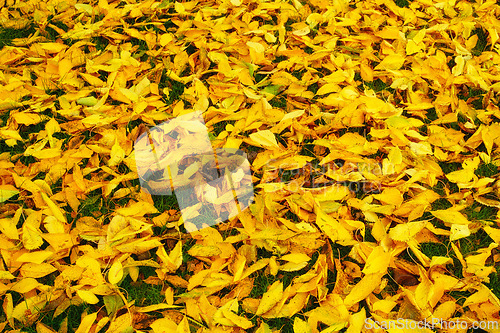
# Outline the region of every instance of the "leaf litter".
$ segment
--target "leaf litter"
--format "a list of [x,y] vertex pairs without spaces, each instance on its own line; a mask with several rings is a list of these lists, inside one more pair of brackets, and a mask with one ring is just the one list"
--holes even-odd
[[[0,328],[10,330],[34,326],[37,332],[68,332],[68,326],[79,332],[171,331],[182,332],[249,331],[364,332],[367,318],[394,325],[399,317],[412,321],[439,319],[441,326],[457,320],[463,322],[498,321],[500,282],[498,269],[500,236],[498,210],[500,203],[497,181],[500,143],[499,106],[500,79],[499,6],[495,1],[321,1],[152,1],[24,1],[2,0],[0,15],[0,145],[1,254],[0,281],[3,306]],[[243,148],[251,157],[255,197],[253,205],[228,222],[185,235],[178,210],[159,207],[157,199],[142,192],[138,183],[133,144],[144,129],[193,111],[202,111],[215,148]],[[144,306],[129,296],[125,282],[161,287],[160,302]],[[69,320],[70,307],[87,304],[76,324]],[[52,328],[51,319],[65,318]]]

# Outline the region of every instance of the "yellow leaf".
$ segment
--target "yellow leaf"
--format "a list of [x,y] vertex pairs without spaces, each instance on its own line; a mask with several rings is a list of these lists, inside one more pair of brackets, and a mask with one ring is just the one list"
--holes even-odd
[[26,113],[22,112],[24,113],[17,113],[10,116],[19,124],[28,125],[30,125],[37,124],[41,122],[43,118],[39,115],[35,113]]
[[87,315],[82,319],[80,324],[78,328],[75,333],[89,333],[90,330],[95,322],[97,318],[97,312],[95,313],[89,314]]
[[312,331],[309,325],[306,321],[304,321],[298,317],[295,317],[293,325],[293,329],[294,333],[312,333]]
[[1,129],[0,130],[0,138],[8,139],[12,139],[20,141],[24,141],[18,132],[18,131],[13,130]]
[[382,193],[373,195],[374,198],[379,200],[380,201],[385,204],[391,204],[397,207],[398,207],[402,204],[404,199],[402,194],[397,188],[391,187],[389,187],[384,189]]
[[350,323],[348,328],[345,333],[360,333],[364,331],[363,328],[365,328],[366,323],[365,318],[366,320],[366,313],[364,308],[363,307],[360,311],[352,315],[349,319],[349,323]]
[[418,156],[425,155],[432,155],[432,149],[431,145],[427,142],[421,142],[417,143],[413,142],[410,142],[410,150]]
[[491,226],[486,226],[485,225],[484,230],[494,241],[495,242],[500,244],[500,229],[489,227]]
[[86,290],[80,290],[77,290],[77,294],[81,299],[87,303],[92,304],[96,304],[100,301],[99,300],[95,295],[95,294],[90,291]]
[[422,46],[418,44],[413,40],[409,40],[406,46],[406,53],[407,55],[411,55],[419,52],[422,50]]
[[183,4],[179,2],[175,2],[174,7],[175,7],[175,11],[179,14],[184,14],[185,12],[185,8]]
[[16,195],[20,193],[19,192],[14,186],[10,185],[0,185],[0,203],[3,202]]
[[255,314],[258,315],[262,315],[268,311],[282,299],[283,295],[283,283],[280,281],[275,281],[269,288],[269,290],[263,295],[260,303]]
[[188,252],[188,254],[194,257],[210,257],[220,255],[221,251],[217,246],[213,246],[200,244],[194,244]]
[[188,321],[187,317],[183,317],[183,318],[179,324],[178,325],[176,331],[176,333],[191,333],[191,329],[189,324]]
[[40,293],[40,294],[26,299],[15,306],[12,313],[12,317],[20,321],[25,321],[27,313],[34,315],[40,312],[44,308],[47,303],[48,295],[45,293]]
[[[119,238],[117,236],[119,233],[127,228],[129,224],[125,217],[121,215],[115,215],[111,220],[108,226],[107,231],[107,242],[111,242],[119,239],[126,236],[121,234]],[[119,212],[116,213],[120,214]]]
[[229,319],[224,315],[224,311],[232,311],[237,312],[238,310],[238,300],[236,299],[232,299],[232,300],[228,302],[216,311],[213,316],[215,323],[221,324],[227,326],[235,326],[235,324]]
[[161,46],[163,47],[170,43],[173,39],[173,35],[170,33],[164,33],[166,34],[162,34],[159,41]]
[[80,98],[76,101],[77,103],[78,104],[90,107],[96,105],[98,101],[95,97],[91,96],[89,97],[84,97]]
[[391,228],[389,232],[389,236],[394,240],[404,242],[409,242],[414,239],[415,235],[423,229],[427,223],[426,221],[421,221],[417,222],[412,222],[401,224],[396,225],[395,227]]
[[438,319],[447,320],[455,313],[456,309],[456,305],[454,301],[446,301],[438,306],[434,311],[433,316]]
[[347,245],[351,243],[353,240],[352,234],[337,220],[331,216],[327,214],[321,210],[318,210],[316,218],[316,223],[318,226],[332,241]]
[[242,328],[244,329],[248,329],[254,326],[252,322],[249,320],[241,316],[239,316],[233,312],[227,309],[223,309],[222,312],[224,316],[237,326]]
[[482,248],[477,251],[479,253],[476,255],[471,255],[467,256],[466,260],[467,266],[466,271],[479,277],[480,278],[485,278],[495,271],[495,268],[492,266],[486,266],[486,261],[491,255],[491,250],[497,247],[499,245],[496,243],[491,243],[488,248]]
[[22,238],[23,244],[26,249],[31,250],[39,248],[44,242],[42,237],[41,236],[41,231],[34,224],[24,222],[22,230],[23,231],[22,235]]
[[157,303],[159,304],[154,304],[149,306],[143,307],[135,307],[135,311],[139,312],[140,313],[144,313],[156,311],[161,310],[170,309],[181,308],[181,306],[165,304],[166,303]]
[[293,253],[282,256],[280,259],[295,263],[299,263],[308,262],[310,259],[310,257],[303,253]]
[[37,322],[36,327],[36,329],[37,333],[55,333],[57,332],[53,329],[40,322]]
[[243,255],[236,254],[234,261],[233,267],[234,275],[233,281],[235,282],[239,281],[242,277],[246,264],[246,259]]
[[43,262],[55,254],[51,251],[47,251],[43,250],[44,251],[38,251],[25,253],[20,256],[16,259],[19,262],[29,262],[39,264],[43,263]]
[[36,288],[41,285],[36,279],[32,278],[24,278],[15,283],[11,288],[11,290],[22,294],[26,293]]
[[91,85],[97,87],[102,87],[106,84],[104,82],[97,77],[93,75],[86,73],[79,72],[78,74],[83,77],[85,81],[86,81]]
[[102,317],[95,325],[95,332],[99,332],[110,320],[110,318],[108,317]]
[[426,275],[426,272],[421,268],[420,267],[421,275],[420,273],[421,279],[421,281],[418,285],[415,291],[415,301],[419,308],[424,309],[428,308],[428,303],[432,293],[431,293],[433,285],[432,283]]
[[470,223],[464,215],[459,212],[449,209],[445,210],[441,210],[431,211],[431,214],[435,216],[437,218],[445,222],[445,223],[454,224],[458,224],[467,225]]
[[349,294],[345,297],[344,303],[348,308],[362,300],[368,297],[374,290],[380,286],[381,278],[386,272],[385,271],[366,275],[352,288]]
[[279,266],[279,270],[281,271],[285,271],[289,272],[301,270],[303,268],[307,266],[307,262],[296,263],[292,262],[288,262],[284,264]]
[[367,275],[373,273],[377,273],[381,274],[386,272],[390,262],[391,258],[390,253],[385,251],[382,246],[378,246],[372,250],[366,261],[366,264],[362,272]]
[[304,23],[303,22],[299,28],[299,29],[293,31],[292,33],[297,36],[305,36],[310,33],[310,29],[309,26]]
[[469,306],[473,304],[478,304],[483,303],[488,301],[489,296],[490,292],[487,288],[481,288],[479,291],[468,297],[465,301],[463,306]]
[[133,266],[135,267],[129,267],[128,269],[128,273],[132,280],[135,282],[137,281],[139,274],[139,267]]
[[155,320],[150,326],[154,333],[159,333],[176,332],[177,328],[177,325],[172,319],[168,318],[162,318]]
[[138,239],[138,240],[132,242],[126,243],[122,245],[116,246],[116,249],[121,252],[135,253],[136,254],[142,253],[162,245],[162,243],[157,239],[152,239],[146,240],[142,239]]
[[139,98],[139,95],[134,91],[133,91],[130,89],[123,88],[119,88],[119,93],[121,93],[125,98],[125,102],[130,103],[134,103],[138,102]]
[[116,285],[123,277],[123,267],[120,261],[115,261],[112,265],[108,273],[108,281],[112,284]]
[[264,53],[265,51],[265,47],[260,43],[248,41],[246,44],[248,47],[254,50],[258,53]]
[[58,53],[67,48],[69,46],[64,45],[61,41],[61,43],[41,43],[39,44],[41,48],[48,52],[53,53]]
[[[12,293],[7,293],[4,298],[4,300],[2,306],[5,315],[11,327],[14,327],[13,312],[14,308],[13,303]],[[5,325],[3,325],[2,329],[2,331],[4,326],[5,328]]]
[[355,88],[351,86],[346,86],[348,87],[345,87],[341,90],[340,95],[345,99],[349,100],[353,100],[359,97],[359,93],[356,88]]
[[121,163],[125,156],[125,152],[123,148],[119,145],[118,140],[116,138],[115,143],[112,147],[109,161],[108,162],[108,166],[115,166]]
[[170,266],[172,269],[174,271],[181,266],[183,258],[182,251],[182,242],[178,242],[174,248],[170,253],[168,256]]
[[375,68],[375,70],[397,70],[401,68],[404,63],[405,59],[404,57],[398,54],[393,54],[386,56]]
[[466,183],[471,182],[474,176],[474,169],[469,168],[465,168],[461,170],[454,171],[448,174],[446,174],[446,176],[451,182],[456,183]]
[[51,265],[47,263],[35,264],[37,263],[26,263],[24,264],[23,264],[20,270],[21,271],[21,275],[25,277],[36,278],[40,278],[52,273],[57,270],[56,268]]
[[453,224],[451,225],[450,234],[450,241],[458,240],[458,239],[467,237],[471,234],[468,225],[460,224]]
[[128,312],[116,318],[114,318],[114,319],[111,323],[106,333],[132,333],[135,331],[132,327],[133,323],[131,314],[132,313]]
[[433,256],[431,259],[430,267],[437,266],[445,266],[446,264],[453,263],[453,261],[451,258],[447,257],[437,256]]
[[50,233],[58,234],[63,233],[65,233],[65,229],[64,224],[60,221],[54,216],[47,216],[43,221],[45,229]]
[[279,148],[279,147],[274,134],[271,131],[267,130],[262,130],[264,131],[260,131],[250,134],[249,137],[251,140],[261,146],[273,148]]
[[19,235],[16,224],[12,219],[8,218],[4,218],[0,219],[0,231],[6,236],[11,239],[19,239]]
[[39,159],[48,159],[58,157],[61,155],[61,150],[58,148],[47,148],[45,149],[44,149],[32,152],[30,155],[35,157]]
[[151,203],[142,201],[143,202],[136,202],[127,207],[116,209],[116,213],[123,216],[142,216],[146,214],[150,214],[159,213],[155,206]]
[[191,290],[199,285],[201,285],[206,277],[210,274],[210,271],[208,270],[203,270],[201,271],[196,273],[189,279],[188,288],[189,292]]
[[0,280],[5,279],[15,279],[15,276],[13,275],[8,271],[0,271]]
[[46,194],[42,192],[41,195],[43,199],[49,207],[53,214],[59,221],[63,223],[67,223],[66,217],[65,216],[62,210],[49,198]]

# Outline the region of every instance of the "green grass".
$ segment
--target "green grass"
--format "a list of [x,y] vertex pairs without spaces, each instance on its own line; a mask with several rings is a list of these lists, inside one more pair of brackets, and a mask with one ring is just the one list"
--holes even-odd
[[168,88],[169,90],[169,95],[167,101],[166,101],[169,105],[174,103],[175,101],[180,100],[181,97],[184,92],[185,86],[183,83],[170,79],[166,73],[167,73],[167,69],[163,69],[162,75],[160,80],[159,87],[160,91],[164,89],[164,88]]
[[191,248],[193,246],[196,244],[196,240],[192,238],[188,238],[182,245],[182,251],[183,259],[183,263],[186,263],[190,261],[195,259],[195,258],[191,256],[188,252]]
[[430,205],[432,206],[432,210],[445,210],[452,207],[453,205],[445,198],[441,198],[436,200]]
[[498,168],[495,164],[491,163],[481,163],[475,171],[475,174],[479,177],[492,177],[498,174]]
[[33,23],[30,23],[29,25],[25,27],[20,29],[12,28],[0,28],[0,48],[1,50],[4,46],[8,46],[12,45],[12,41],[15,39],[20,38],[27,38],[29,37],[36,32],[36,31],[35,27]]
[[[133,300],[138,307],[164,302],[161,285],[151,285],[141,281],[147,277],[156,275],[154,269],[149,267],[140,267],[140,279],[136,283],[128,276],[119,284],[129,301]],[[249,297],[260,299],[274,281],[282,281],[285,288],[291,284],[295,278],[302,275],[312,268],[319,255],[315,253],[307,266],[300,271],[292,272],[280,272],[275,276],[258,271],[253,274],[254,285]],[[86,199],[82,200],[76,219],[83,216],[108,215],[118,207],[126,205],[131,198],[116,200],[102,197],[101,189],[88,193]],[[66,312],[54,318],[52,311],[42,313],[40,317],[41,322],[56,330],[60,329],[61,324],[66,317],[68,321],[68,332],[75,332],[85,311],[95,312],[98,308],[85,304],[78,306],[70,306]],[[442,243],[420,243],[420,250],[429,257],[436,256],[447,256],[453,260],[453,264],[446,265],[449,273],[463,279],[462,271],[463,267],[452,249],[449,239],[443,236],[438,236]],[[493,240],[481,229],[477,232],[455,242],[464,257],[476,253],[479,249],[487,247]],[[442,177],[433,190],[443,197],[432,203],[432,211],[451,208],[453,204],[445,198],[446,190],[452,193],[459,192],[457,185],[448,181],[446,177]],[[172,104],[181,99],[185,89],[185,84],[170,79],[164,69],[159,84],[159,89],[168,88],[170,92],[166,102]],[[7,45],[12,45],[13,39],[30,37],[37,29],[31,24],[23,29],[0,29],[0,49]],[[498,209],[475,203],[462,211],[472,221],[490,220],[497,215]],[[459,97],[476,108],[482,108],[482,102],[485,92],[465,85]],[[153,196],[154,205],[161,212],[173,209],[179,211],[179,205],[176,195],[172,194],[167,196]],[[188,281],[190,272],[186,267],[188,262],[198,262],[186,252],[197,242],[188,238],[183,244],[183,265],[177,274]],[[472,52],[475,57],[492,48],[487,45],[488,32],[479,27],[471,33],[478,36],[478,41]],[[273,329],[285,332],[293,332],[293,318],[261,319]],[[394,93],[389,84],[377,77],[373,82],[365,82],[358,88],[363,90],[363,85],[379,93]],[[495,177],[498,173],[498,168],[493,164],[481,163],[475,173],[478,177]],[[148,47],[145,42],[132,37],[129,42],[136,48],[135,56],[146,62]],[[500,266],[496,272],[490,275],[490,282],[486,285],[500,298]],[[0,140],[0,151],[15,154],[22,154],[27,145],[20,142],[13,147],[8,147],[4,140]],[[20,132],[24,140],[29,140],[30,135],[43,130],[44,123],[30,126],[21,126]],[[332,243],[333,257],[346,259],[352,247],[347,247]],[[287,108],[287,97],[280,93],[269,101],[274,108]],[[104,51],[110,42],[103,36],[97,36],[90,39],[97,50]],[[461,169],[461,163],[438,162],[445,174]],[[306,139],[299,154],[314,157],[312,139]],[[205,206],[195,223],[199,224],[210,222],[214,217]],[[456,299],[458,304],[462,304],[470,292],[453,291],[448,294]],[[231,121],[222,121],[213,125],[212,135],[219,135]],[[53,41],[62,38],[55,29],[47,27],[43,35]],[[366,127],[340,129],[335,133],[341,135],[347,132],[356,132],[365,136]],[[66,93],[62,88],[46,89],[45,93],[56,98]],[[402,253],[399,257],[412,262],[419,262],[410,249]],[[294,170],[285,170],[281,176],[283,181],[289,181],[298,175]],[[449,229],[427,211],[421,219],[431,219],[436,226]],[[428,109],[426,124],[439,118],[435,109]],[[367,222],[364,242],[376,242],[371,233],[371,228]],[[336,273],[328,271],[328,280],[329,291],[335,286]],[[30,156],[22,156],[19,160],[27,166],[38,161]],[[68,32],[68,25],[55,21],[49,16],[48,21],[63,30]],[[274,254],[263,249],[258,249],[258,258],[269,258]],[[2,126],[6,125],[11,114],[8,110],[0,115]],[[144,121],[137,119],[129,122],[127,126],[129,132]],[[409,7],[412,0],[395,0],[395,4],[400,7]],[[47,285],[53,285],[55,273],[40,280]],[[303,76],[305,69],[293,70],[291,75],[300,80]],[[185,51],[192,56],[197,50],[194,44],[190,42]],[[261,148],[243,144],[247,152],[261,152]],[[301,221],[296,215],[288,211],[284,217],[297,222]],[[117,189],[140,184],[137,180],[121,184]],[[174,32],[177,27],[169,19],[164,26]],[[67,141],[72,137],[63,133],[57,133],[55,137]],[[121,173],[131,172],[124,163],[117,167]],[[144,25],[138,30],[152,30],[158,32],[154,25]],[[246,313],[244,315],[255,323],[262,318]],[[267,75],[254,73],[256,82],[264,80]],[[287,59],[284,55],[273,58],[273,63],[278,63]],[[307,88],[316,94],[319,85],[315,83]],[[388,287],[398,290],[399,286],[389,279]],[[293,20],[287,20],[286,31],[292,30]],[[277,135],[279,142],[286,146],[286,137]],[[154,228],[155,234],[164,234],[165,228]],[[35,325],[22,329],[28,332],[36,332]],[[104,81],[109,73],[100,71],[100,76]],[[457,123],[446,125],[460,131]],[[356,197],[360,198],[367,193],[356,191]],[[85,131],[86,141],[90,139],[91,131]],[[189,75],[190,68],[188,66],[181,76]],[[422,134],[427,135],[427,127],[422,125]],[[144,18],[129,21],[133,25]],[[466,118],[459,116],[459,122],[465,122]],[[305,53],[311,53],[314,49],[306,48]],[[36,178],[44,178],[44,173],[39,173]],[[53,186],[62,187],[62,180]],[[176,294],[184,289],[175,287]],[[308,307],[316,306],[313,299]],[[237,232],[236,228],[231,230],[227,234]],[[8,201],[20,200],[17,196]],[[63,41],[70,46],[72,41]],[[17,294],[17,303],[22,298]],[[248,136],[252,131],[241,134]],[[316,121],[317,126],[324,125]],[[82,167],[87,163],[83,160]],[[378,155],[381,159],[386,156]]]
[[461,263],[455,254],[451,246],[449,241],[445,241],[444,243],[432,243],[434,242],[422,243],[420,245],[420,249],[425,255],[431,259],[434,256],[442,256],[451,258],[454,262],[447,265],[446,266],[449,270],[453,276],[463,278],[462,270],[463,268]]
[[294,319],[292,318],[280,317],[282,318],[276,318],[264,320],[269,326],[271,329],[275,329],[283,333],[294,333],[293,326]]
[[[9,152],[12,158],[13,155],[23,154],[24,153],[26,149],[25,145],[21,142],[17,141],[17,144],[13,146],[10,146],[5,143],[5,140],[0,139],[0,152]],[[16,161],[11,158],[11,159],[12,163]]]
[[485,284],[488,288],[492,290],[492,291],[496,296],[500,298],[500,266],[497,265],[495,273],[490,274],[489,278],[490,280],[490,282]]
[[[451,258],[453,260],[453,264],[448,264],[447,267],[452,275],[458,278],[463,278],[462,270],[463,268],[461,263],[452,248],[448,238],[442,238],[444,239],[442,243],[427,242],[420,244],[420,251],[430,258],[434,256],[443,256]],[[466,258],[467,256],[476,254],[479,249],[487,248],[493,241],[484,230],[480,229],[476,233],[472,234],[468,237],[460,239],[454,243],[459,249],[463,257]],[[409,249],[400,255],[400,257],[414,263],[419,263],[414,254],[410,249]]]
[[463,210],[463,213],[465,213],[470,221],[482,221],[487,220],[491,221],[495,220],[498,210],[498,208],[494,207],[485,206],[478,203],[479,202],[474,202],[472,205]]
[[[440,189],[444,191],[435,191],[441,195],[445,195],[444,189],[447,187],[450,193],[455,193],[459,192],[459,188],[456,184],[451,182],[445,176],[440,179],[438,184],[434,187],[438,190]],[[445,175],[450,173],[454,171],[460,170],[463,166],[459,163],[453,162],[438,162],[438,164]]]
[[474,254],[481,248],[487,248],[493,241],[489,236],[483,229],[479,229],[476,233],[472,234],[469,237],[458,239],[460,251],[464,257],[464,258],[469,255]]
[[179,206],[174,192],[170,195],[152,195],[152,200],[153,198],[154,206],[159,210],[157,211],[163,212],[172,209],[179,210]]
[[91,41],[94,45],[96,49],[100,51],[104,51],[109,44],[109,40],[102,36],[91,37]]
[[409,7],[409,2],[406,0],[395,0],[395,2],[397,6],[402,8],[407,7],[405,8]]
[[278,280],[277,276],[274,276],[270,274],[265,274],[261,272],[256,272],[252,274],[251,278],[254,278],[254,285],[249,295],[250,298],[261,298],[268,289],[270,285],[271,285],[276,281]]
[[[53,329],[57,331],[62,327],[63,321],[67,319],[67,323],[68,333],[72,333],[76,332],[81,322],[82,316],[87,313],[93,312],[93,311],[88,304],[83,304],[79,305],[70,305],[63,313],[54,318],[55,310],[47,311],[42,310],[40,315],[38,321]],[[37,333],[36,324],[29,326],[25,326],[21,328],[21,332]]]
[[431,259],[434,256],[446,256],[449,254],[449,250],[444,244],[440,243],[426,242],[428,243],[421,243],[420,246],[420,250]]
[[445,162],[439,161],[438,163],[443,172],[443,173],[447,174],[461,169],[462,167],[461,163],[453,162]]
[[80,204],[77,217],[80,216],[90,216],[94,215],[94,213],[98,211],[102,214],[102,197],[99,193],[95,193],[93,190],[94,193],[90,193],[88,194],[86,199],[80,202]]
[[[253,298],[261,298],[267,292],[269,288],[274,282],[279,281],[283,282],[283,289],[285,289],[292,283],[294,278],[303,275],[309,271],[315,263],[319,255],[318,251],[313,254],[307,266],[298,271],[292,272],[280,272],[275,276],[259,271],[252,274],[251,277],[254,278],[254,286],[248,297]],[[304,319],[303,315],[298,314],[291,318],[281,317],[282,318],[263,319],[264,322],[268,324],[270,328],[283,332],[288,332],[293,333],[293,324],[295,316],[299,316]],[[318,303],[310,300],[310,304],[301,312],[306,312],[318,306]],[[244,315],[256,325],[256,317],[252,314],[243,312],[242,315]],[[258,249],[267,253],[268,256],[272,253],[262,249]],[[259,255],[258,257],[263,257]]]
[[[59,32],[53,28],[48,26],[45,28],[46,36],[47,38],[54,41],[60,36]],[[69,30],[69,27],[64,23],[60,21],[52,21],[53,16],[51,14],[48,18],[49,22],[53,25],[62,30],[66,32]]]
[[138,280],[135,282],[128,276],[121,281],[120,287],[126,296],[128,301],[134,300],[136,306],[147,306],[164,302],[165,297],[162,293],[162,285],[155,285],[142,282],[145,279],[150,276],[156,276],[155,269],[151,267],[141,266]]
[[382,91],[390,89],[388,85],[383,81],[379,78],[378,78],[373,81],[369,82],[367,81],[363,81],[363,84],[370,89],[377,93]]
[[[364,241],[367,242],[377,242],[375,238],[374,238],[372,234],[373,224],[367,224],[369,225],[365,225],[365,230]],[[350,248],[348,248],[348,253],[350,250]],[[338,246],[340,246],[339,244]]]
[[476,44],[471,53],[475,56],[479,56],[480,55],[489,48],[492,46],[488,47],[488,32],[484,30],[481,28],[477,28],[473,30],[471,35],[477,35],[478,39]]
[[[293,279],[306,273],[311,269],[316,262],[319,256],[319,252],[315,252],[311,257],[311,259],[305,267],[300,270],[292,272],[280,271],[275,276],[268,274],[266,274],[262,271],[258,271],[252,274],[250,278],[254,278],[254,287],[250,293],[249,297],[254,298],[261,298],[263,294],[267,291],[270,285],[277,281],[281,281],[283,284],[283,289],[286,289],[293,281]],[[258,249],[258,258],[267,258],[272,256],[272,253],[264,249]]]
[[233,125],[237,122],[233,120],[226,121],[228,120],[224,120],[217,123],[213,124],[211,130],[209,127],[209,132],[215,137],[216,137],[221,133],[226,130],[226,126],[229,124]]
[[452,291],[448,292],[448,294],[453,297],[458,305],[462,306],[467,298],[472,295],[472,292],[466,291]]

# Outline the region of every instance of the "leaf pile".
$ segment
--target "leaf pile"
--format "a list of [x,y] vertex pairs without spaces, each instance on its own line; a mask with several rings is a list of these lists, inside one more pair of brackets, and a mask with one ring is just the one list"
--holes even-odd
[[[0,0],[0,202],[0,253],[0,291],[3,301],[0,329],[36,328],[36,332],[130,332],[134,330],[158,332],[278,331],[311,332],[364,332],[365,318],[395,323],[397,319],[477,322],[500,320],[499,225],[500,190],[497,185],[500,141],[500,79],[499,8],[498,2],[375,0],[349,2],[344,0],[276,1],[235,0],[174,2],[168,1],[26,1]],[[240,148],[248,152],[254,178],[255,204],[229,222],[186,235],[173,198],[150,197],[140,190],[133,149],[134,142],[145,129],[192,111],[202,111],[216,148]],[[138,291],[152,291],[141,298]]]

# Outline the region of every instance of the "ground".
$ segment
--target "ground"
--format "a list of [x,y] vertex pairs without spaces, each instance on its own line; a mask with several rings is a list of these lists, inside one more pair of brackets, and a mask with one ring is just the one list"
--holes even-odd
[[[0,252],[1,330],[21,332],[245,332],[347,332],[396,331],[394,324],[409,330],[423,320],[440,322],[423,330],[451,332],[451,323],[465,325],[455,332],[498,332],[500,301],[499,205],[500,89],[500,3],[493,1],[280,1],[227,0],[209,1],[28,1],[0,0]],[[206,206],[186,212],[178,192],[150,194],[138,178],[142,171],[154,174],[155,168],[138,169],[137,140],[141,134],[200,111],[205,125],[193,131],[193,123],[180,124],[175,135],[163,134],[162,139],[179,142],[206,130],[211,147],[242,149],[250,163],[251,176],[230,184],[253,189],[253,204],[226,221],[193,231],[214,218]],[[197,158],[179,164],[183,173]],[[225,203],[215,202],[215,211],[225,211]],[[201,182],[204,195],[215,189]]]

